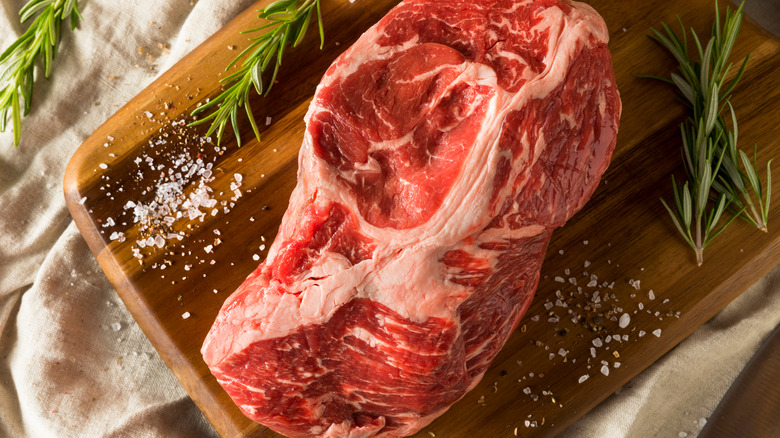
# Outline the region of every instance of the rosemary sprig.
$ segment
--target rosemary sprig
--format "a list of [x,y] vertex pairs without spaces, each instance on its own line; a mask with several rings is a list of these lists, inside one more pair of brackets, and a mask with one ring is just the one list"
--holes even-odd
[[[757,165],[755,154],[752,162],[743,151],[737,149],[738,127],[733,108],[729,100],[734,89],[744,73],[749,57],[746,56],[734,78],[727,83],[726,78],[732,66],[728,59],[741,26],[743,11],[743,4],[734,13],[727,7],[723,28],[721,24],[717,0],[715,1],[716,17],[708,43],[704,47],[695,30],[689,29],[700,61],[695,62],[691,59],[685,27],[678,16],[682,35],[680,39],[667,24],[662,23],[664,33],[653,28],[651,37],[670,52],[677,61],[679,73],[671,73],[670,79],[653,76],[639,76],[661,80],[677,88],[680,100],[689,108],[689,116],[681,125],[683,162],[689,180],[681,186],[672,178],[675,201],[674,210],[661,198],[662,202],[672,218],[676,227],[686,241],[695,251],[698,265],[703,263],[703,249],[737,217],[743,217],[766,232],[771,190],[770,163],[767,163],[767,188],[765,197],[756,171]],[[715,229],[726,208],[734,214],[724,225]],[[722,114],[728,106],[731,115],[732,129],[728,128]],[[748,188],[756,195],[758,207],[753,203]],[[707,212],[707,204],[711,199],[715,205]],[[746,171],[740,170],[740,161]]]
[[[14,138],[14,147],[19,145],[21,133],[21,117],[28,115],[31,108],[36,58],[42,57],[44,75],[48,79],[51,72],[52,62],[57,53],[61,31],[61,21],[70,20],[71,30],[76,28],[81,17],[78,11],[78,0],[30,0],[20,11],[20,19],[22,23],[37,15],[26,31],[0,55],[0,66],[6,66],[0,78],[0,85],[5,85],[0,92],[0,131],[4,133],[10,116]],[[24,102],[23,111],[20,100]]]
[[[207,136],[216,131],[219,144],[228,121],[232,125],[238,145],[242,146],[238,126],[238,108],[243,106],[256,137],[259,141],[260,135],[248,99],[250,89],[254,88],[259,95],[267,95],[272,88],[281,64],[285,48],[290,45],[296,47],[302,40],[315,13],[318,24],[321,50],[324,43],[324,30],[319,0],[278,0],[260,11],[258,18],[270,21],[261,27],[241,32],[250,33],[266,30],[263,34],[249,40],[253,42],[229,63],[226,71],[237,64],[240,59],[246,56],[240,68],[220,81],[226,88],[220,95],[194,110],[191,115],[196,116],[206,111],[214,111],[207,116],[192,122],[191,126],[211,121]],[[266,88],[264,86],[263,75],[273,63],[273,72]]]

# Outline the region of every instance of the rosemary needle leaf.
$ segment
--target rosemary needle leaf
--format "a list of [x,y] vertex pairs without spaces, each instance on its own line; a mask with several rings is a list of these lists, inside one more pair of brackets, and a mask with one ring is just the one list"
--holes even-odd
[[[692,217],[692,204],[690,192],[688,188],[688,181],[682,186],[683,196],[683,219],[686,224],[690,224]],[[689,230],[690,225],[686,226]]]
[[749,158],[745,152],[741,150],[739,150],[740,157],[747,174],[748,180],[751,186],[756,193],[761,193],[761,184],[757,174]]
[[44,8],[55,2],[52,0],[45,0],[47,1],[35,2],[31,1],[26,4],[20,11],[20,20],[22,23],[25,22]]
[[17,146],[20,140],[21,126],[21,121],[19,104],[18,93],[17,89],[13,89],[11,95],[12,111],[12,117],[14,136],[14,144]]
[[665,78],[657,76],[649,75],[636,75],[637,78],[651,79],[658,80],[664,82],[665,82],[671,85],[675,85],[675,84],[672,80]]
[[[324,31],[320,7],[320,0],[279,0],[270,4],[260,11],[258,18],[270,21],[261,26],[241,33],[265,32],[258,36],[250,39],[251,44],[232,60],[226,70],[236,66],[237,70],[221,80],[226,89],[207,103],[196,108],[190,115],[196,116],[207,111],[214,111],[207,116],[191,122],[190,126],[211,122],[208,133],[217,132],[217,142],[220,143],[226,126],[230,122],[239,146],[241,145],[238,117],[238,108],[244,106],[249,121],[256,138],[260,139],[259,130],[249,105],[248,92],[253,87],[258,95],[267,96],[274,84],[281,65],[286,46],[296,47],[303,39],[309,27],[315,8],[317,9],[317,18],[322,48],[324,40]],[[273,64],[270,80],[266,82],[262,78],[268,71]],[[238,68],[238,63],[241,58],[245,59]]]
[[686,233],[679,221],[676,214],[674,212],[667,204],[663,198],[659,198],[664,206],[672,219],[675,226],[691,247],[694,248],[695,246],[692,240],[687,236],[691,233]]
[[719,199],[718,206],[711,218],[707,228],[708,228],[707,233],[709,234],[713,226],[718,223],[722,215],[726,208],[727,200],[726,195],[722,195]]
[[248,100],[246,100],[245,103],[245,108],[247,116],[256,138],[260,138],[259,130],[253,114]]
[[319,45],[320,50],[322,50],[324,46],[324,29],[321,10],[320,3],[318,0],[316,3],[318,23],[318,27],[320,39],[320,47]]
[[764,218],[765,230],[768,219],[769,209],[771,197],[771,191],[772,187],[771,178],[771,173],[770,166],[773,159],[769,159],[767,163],[767,174],[766,181],[767,179],[766,190],[766,197],[764,203],[763,220]]
[[691,105],[695,105],[695,97],[693,88],[680,76],[675,73],[671,73],[671,78],[674,85],[676,85],[681,93],[687,100]]
[[[749,59],[749,55],[747,55],[744,60],[739,71],[729,85],[725,90],[722,95],[721,100],[727,100],[730,96],[730,94],[739,81],[743,75]],[[725,75],[724,78],[725,80]]]

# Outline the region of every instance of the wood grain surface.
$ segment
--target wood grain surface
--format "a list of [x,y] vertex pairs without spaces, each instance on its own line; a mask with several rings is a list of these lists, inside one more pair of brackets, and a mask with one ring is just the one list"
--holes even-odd
[[[667,54],[647,37],[650,27],[674,22],[676,15],[706,36],[715,12],[710,0],[637,2],[594,0],[589,3],[604,16],[611,33],[610,45],[624,108],[613,161],[593,199],[566,226],[553,233],[534,303],[479,385],[417,436],[423,437],[550,436],[561,431],[681,341],[777,264],[780,254],[779,201],[772,204],[768,234],[757,231],[743,221],[736,222],[706,249],[704,266],[697,268],[693,252],[682,242],[658,199],[672,197],[670,174],[682,175],[679,128],[684,112],[667,85],[634,77],[638,74],[668,75],[676,65]],[[323,0],[327,44],[321,52],[313,30],[299,48],[287,51],[278,81],[268,98],[251,100],[262,131],[262,143],[252,139],[239,149],[228,132],[219,149],[210,144],[191,151],[213,165],[212,196],[227,203],[215,214],[173,225],[185,237],[162,248],[142,248],[140,261],[132,252],[144,231],[125,206],[128,201],[151,203],[156,185],[176,154],[193,147],[181,139],[197,136],[201,129],[177,135],[172,123],[218,92],[222,69],[248,42],[238,31],[256,26],[256,11],[268,2],[260,1],[169,70],[101,126],[75,153],[66,170],[65,195],[71,214],[112,284],[155,348],[222,437],[269,437],[277,435],[243,416],[209,372],[198,350],[222,303],[266,255],[260,245],[270,245],[296,181],[296,159],[305,126],[302,120],[321,74],[336,57],[396,3],[390,0]],[[732,101],[740,121],[739,132],[743,149],[757,143],[759,164],[780,151],[780,41],[746,21],[734,50],[732,61],[751,53],[748,69]],[[240,199],[229,201],[236,173],[243,175]],[[136,159],[149,157],[165,167],[160,172],[138,164]],[[242,135],[246,141],[254,136],[244,120]],[[626,313],[631,321],[619,328],[619,317]],[[110,240],[114,232],[121,232],[125,239]],[[194,181],[185,190],[185,196],[196,189]],[[780,193],[776,177],[772,192]],[[168,144],[151,146],[162,138]]]

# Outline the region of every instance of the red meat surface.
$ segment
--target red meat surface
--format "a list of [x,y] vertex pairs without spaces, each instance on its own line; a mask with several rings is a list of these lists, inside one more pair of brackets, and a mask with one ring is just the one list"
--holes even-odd
[[551,232],[565,223],[591,197],[608,165],[615,143],[621,107],[607,44],[609,35],[601,17],[586,4],[555,0],[411,0],[400,3],[333,63],[320,83],[306,117],[307,128],[299,158],[298,183],[268,257],[226,301],[204,343],[201,353],[215,377],[246,416],[290,437],[408,436],[430,423],[477,384],[531,302]]

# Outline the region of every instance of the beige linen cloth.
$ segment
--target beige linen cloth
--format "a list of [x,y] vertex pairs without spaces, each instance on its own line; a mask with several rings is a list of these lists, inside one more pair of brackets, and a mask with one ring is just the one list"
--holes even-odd
[[[82,0],[83,22],[75,34],[65,30],[52,80],[36,82],[33,111],[23,122],[21,146],[13,148],[11,131],[0,135],[0,437],[209,437],[217,435],[152,348],[106,279],[69,216],[62,196],[62,180],[67,161],[89,134],[162,72],[251,4],[250,0],[134,0]],[[706,325],[567,431],[568,437],[674,437],[695,434],[766,334],[780,321],[780,269],[776,269]],[[24,0],[0,0],[0,47],[5,48],[23,31],[17,17]],[[524,418],[518,411],[518,424]]]

